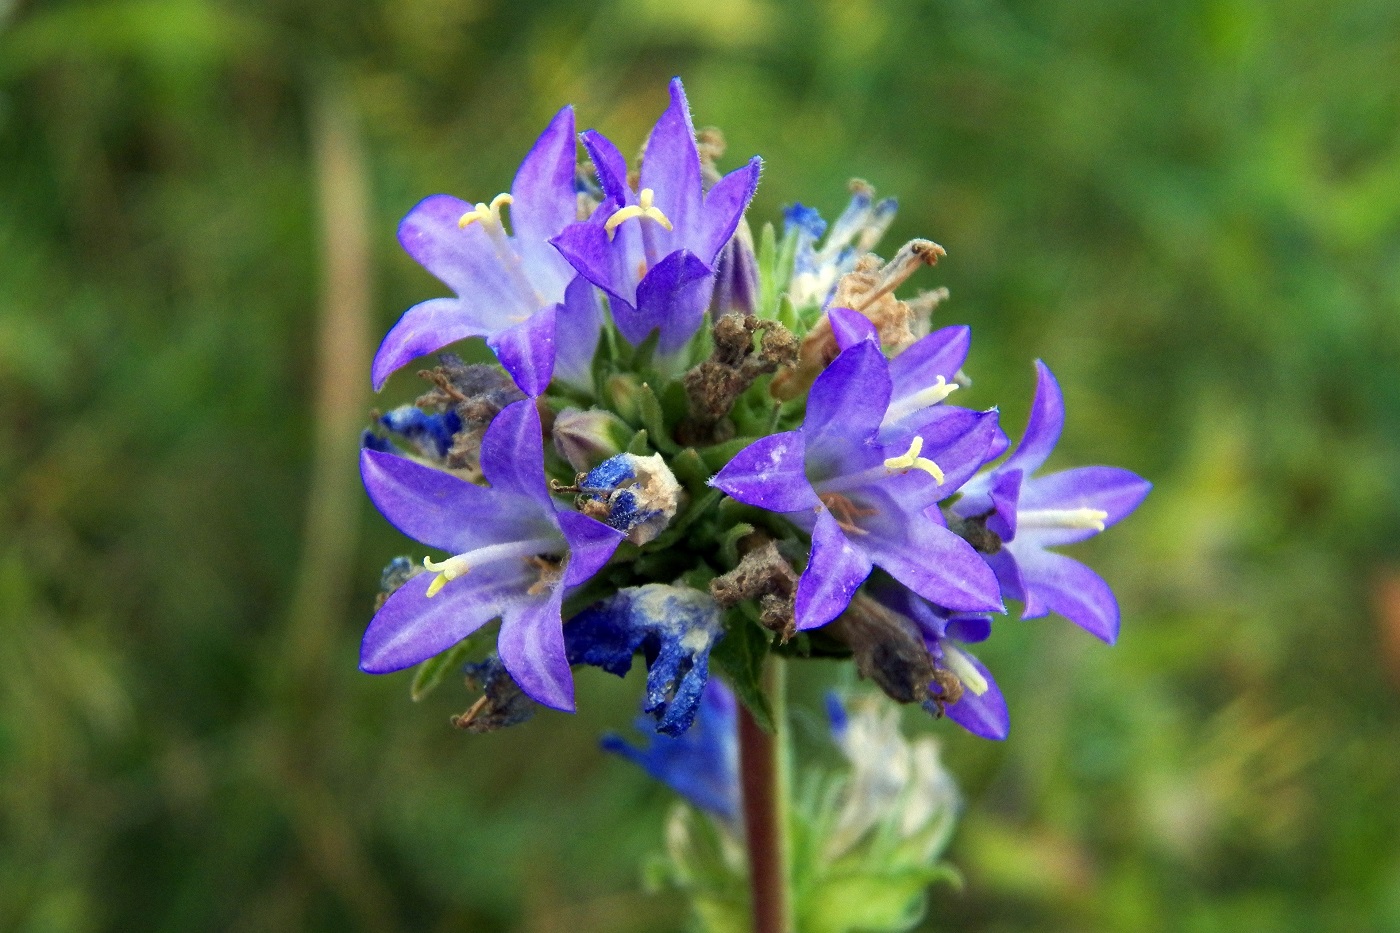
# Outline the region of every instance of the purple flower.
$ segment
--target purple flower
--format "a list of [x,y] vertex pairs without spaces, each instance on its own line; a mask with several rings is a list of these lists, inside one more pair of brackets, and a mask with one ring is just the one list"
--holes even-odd
[[650,133],[639,169],[639,191],[628,183],[627,161],[610,141],[592,129],[581,136],[594,164],[606,200],[588,221],[572,224],[552,241],[575,269],[609,295],[612,316],[621,334],[635,345],[659,329],[658,353],[667,357],[684,347],[700,326],[711,298],[717,257],[733,235],[757,185],[761,162],[757,157],[704,190],[701,162],[684,90],[678,77],[670,85],[671,103]]
[[541,426],[533,400],[513,402],[495,417],[482,439],[480,462],[488,489],[397,456],[364,449],[361,454],[362,478],[374,505],[404,534],[454,555],[441,562],[424,561],[430,572],[412,577],[390,597],[372,619],[361,646],[361,669],[370,673],[388,673],[416,664],[449,648],[494,618],[502,618],[497,649],[506,668],[523,690],[540,703],[560,710],[573,710],[573,688],[562,631],[561,604],[566,589],[585,581],[606,563],[624,535],[589,517],[557,507],[550,495],[544,471]]
[[811,556],[798,584],[795,606],[797,628],[808,629],[826,624],[840,614],[875,564],[931,602],[963,612],[1001,610],[996,577],[975,550],[946,527],[936,503],[954,493],[982,464],[998,430],[995,410],[982,413],[942,406],[913,433],[903,432],[893,445],[880,435],[893,389],[888,366],[876,342],[861,340],[840,353],[812,385],[801,429],[766,437],[745,448],[710,482],[738,501],[783,514],[812,534]]
[[[413,359],[470,336],[484,337],[522,390],[533,396],[542,393],[555,369],[556,342],[588,357],[596,343],[599,321],[595,300],[586,282],[577,279],[569,264],[549,242],[577,218],[578,207],[574,184],[576,146],[573,109],[567,106],[556,115],[523,161],[508,194],[474,205],[448,195],[432,195],[413,208],[399,226],[399,240],[408,254],[453,290],[457,297],[430,299],[409,309],[382,342],[372,365],[372,384],[378,391],[390,374]],[[506,233],[501,210],[508,204],[513,233]],[[577,376],[575,360],[569,359],[570,375]]]
[[1001,540],[1001,547],[986,557],[998,577],[1004,596],[1024,601],[1023,618],[1039,618],[1053,610],[1108,643],[1116,641],[1121,617],[1117,601],[1107,583],[1084,564],[1047,549],[1052,546],[1070,544],[1090,538],[1129,515],[1148,494],[1152,485],[1128,470],[1102,466],[1077,468],[1041,476],[1033,476],[1050,454],[1059,438],[1064,418],[1063,397],[1054,376],[1042,362],[1036,360],[1037,388],[1025,434],[1014,453],[997,467],[970,480],[952,511],[962,518],[981,522]]
[[741,819],[739,786],[736,700],[730,690],[717,680],[711,679],[705,684],[694,725],[686,732],[674,737],[655,733],[651,718],[640,718],[636,724],[637,730],[651,739],[645,748],[637,748],[616,735],[605,736],[602,743],[604,748],[636,763],[654,778],[666,784],[695,806],[715,815],[736,832]]
[[[991,634],[991,619],[985,614],[953,613],[932,604],[898,584],[885,583],[870,587],[870,595],[881,606],[909,620],[920,633],[936,667],[956,677],[962,686],[961,696],[954,700],[929,699],[924,705],[931,712],[941,711],[971,733],[988,739],[1005,740],[1009,731],[1009,717],[1005,700],[993,677],[977,658],[963,650],[959,644],[984,642]],[[936,682],[929,687],[933,694],[944,695]]]

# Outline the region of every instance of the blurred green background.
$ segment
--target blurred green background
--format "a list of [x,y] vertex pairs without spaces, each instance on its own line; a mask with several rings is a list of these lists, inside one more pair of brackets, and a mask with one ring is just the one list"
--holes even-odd
[[[368,395],[367,354],[403,308],[442,289],[397,249],[395,223],[420,196],[441,190],[480,200],[508,187],[516,161],[563,102],[632,152],[665,102],[665,79],[682,74],[698,121],[727,133],[730,167],[756,151],[767,159],[753,221],[799,199],[835,216],[852,175],[902,199],[890,245],[918,234],[943,243],[949,258],[911,284],[953,290],[937,321],[974,326],[969,404],[1000,404],[1013,437],[1025,421],[1035,356],[1050,362],[1066,389],[1070,420],[1055,463],[1129,466],[1157,483],[1145,507],[1119,529],[1075,550],[1113,583],[1124,606],[1124,637],[1110,650],[1061,620],[1002,624],[984,653],[1012,702],[1011,741],[985,744],[910,713],[909,728],[938,733],[971,804],[951,854],[969,884],[935,893],[928,931],[1400,931],[1400,7],[1389,0],[1270,0],[925,2],[354,0],[118,0],[92,4],[0,0],[0,930],[670,931],[684,924],[683,904],[640,891],[636,863],[659,846],[668,793],[595,747],[598,733],[630,722],[640,682],[580,672],[580,715],[543,714],[515,731],[470,738],[447,724],[473,697],[453,684],[412,705],[406,675],[372,679],[355,668],[381,565],[405,547],[361,495],[352,454],[368,408],[412,399],[415,380],[398,376],[378,403]],[[836,668],[813,663],[798,674],[800,700],[810,705]]]

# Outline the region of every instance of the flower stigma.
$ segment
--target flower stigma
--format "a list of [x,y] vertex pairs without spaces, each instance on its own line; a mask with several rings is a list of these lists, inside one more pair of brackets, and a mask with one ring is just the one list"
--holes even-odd
[[1104,531],[1108,513],[1102,510],[1084,507],[1073,509],[1055,509],[1029,510],[1018,512],[1017,523],[1020,527],[1050,529],[1075,529]]
[[976,668],[962,651],[945,641],[941,646],[945,667],[959,679],[967,690],[978,697],[982,695],[988,690],[988,683],[985,677]]
[[893,423],[923,409],[940,403],[960,387],[956,382],[950,383],[941,375],[936,377],[936,383],[916,393],[898,400],[889,407],[884,423]]
[[485,546],[438,561],[425,557],[422,563],[426,569],[437,574],[425,593],[428,598],[435,596],[448,583],[466,574],[472,569],[481,565],[512,558],[522,558],[525,564],[538,569],[539,555],[558,551],[560,541],[550,538],[533,539]]
[[605,223],[604,228],[609,237],[613,237],[618,226],[631,218],[648,218],[656,222],[668,231],[673,229],[672,223],[660,209],[654,205],[654,190],[650,188],[642,188],[638,195],[639,203],[622,207],[612,214]]
[[472,210],[465,213],[458,220],[459,229],[464,229],[474,222],[480,221],[483,226],[494,225],[498,227],[502,226],[501,217],[501,208],[513,204],[513,197],[507,193],[501,193],[494,197],[490,203],[478,202]]
[[940,486],[944,481],[944,474],[942,470],[933,460],[919,456],[923,446],[923,438],[916,435],[906,453],[897,457],[888,458],[884,462],[884,466],[887,470],[905,472],[916,468],[927,472]]

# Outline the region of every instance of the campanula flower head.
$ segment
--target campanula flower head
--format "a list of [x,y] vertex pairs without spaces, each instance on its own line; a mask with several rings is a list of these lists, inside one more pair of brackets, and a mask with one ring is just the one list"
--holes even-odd
[[1049,367],[1036,360],[1037,385],[1030,418],[1019,446],[1005,461],[970,481],[952,510],[971,526],[972,535],[983,540],[984,557],[997,575],[1004,596],[1024,602],[1023,618],[1038,618],[1055,611],[1111,645],[1119,634],[1120,610],[1114,594],[1098,574],[1080,562],[1048,549],[1086,540],[1125,518],[1143,501],[1152,485],[1128,470],[1104,466],[1075,468],[1041,476],[1035,475],[1055,447],[1064,424],[1063,395]]
[[605,200],[587,221],[570,225],[551,241],[579,272],[608,295],[613,319],[621,335],[635,346],[658,332],[658,351],[664,358],[682,349],[700,327],[711,298],[717,257],[733,236],[757,186],[761,162],[758,157],[706,188],[690,110],[679,78],[670,82],[670,104],[652,129],[644,149],[635,186],[631,184],[625,158],[610,140],[593,130],[581,136],[594,165]]

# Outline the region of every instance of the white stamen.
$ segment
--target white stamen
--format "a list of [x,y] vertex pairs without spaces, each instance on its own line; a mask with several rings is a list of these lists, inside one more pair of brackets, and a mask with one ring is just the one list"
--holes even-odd
[[425,595],[429,598],[433,597],[448,583],[481,565],[512,558],[525,558],[560,552],[562,542],[557,538],[539,538],[520,541],[490,545],[452,556],[440,562],[425,557],[423,563],[426,569],[438,575],[430,584]]
[[923,409],[940,403],[960,387],[956,382],[950,383],[940,374],[935,384],[917,392],[894,401],[887,411],[883,424],[893,424]]
[[1102,510],[1084,507],[1075,509],[1051,509],[1018,511],[1017,524],[1018,528],[1064,529],[1078,529],[1103,531],[1108,513]]
[[988,689],[988,681],[972,663],[968,656],[945,640],[941,644],[944,666],[960,680],[966,689],[976,696],[982,696]]

